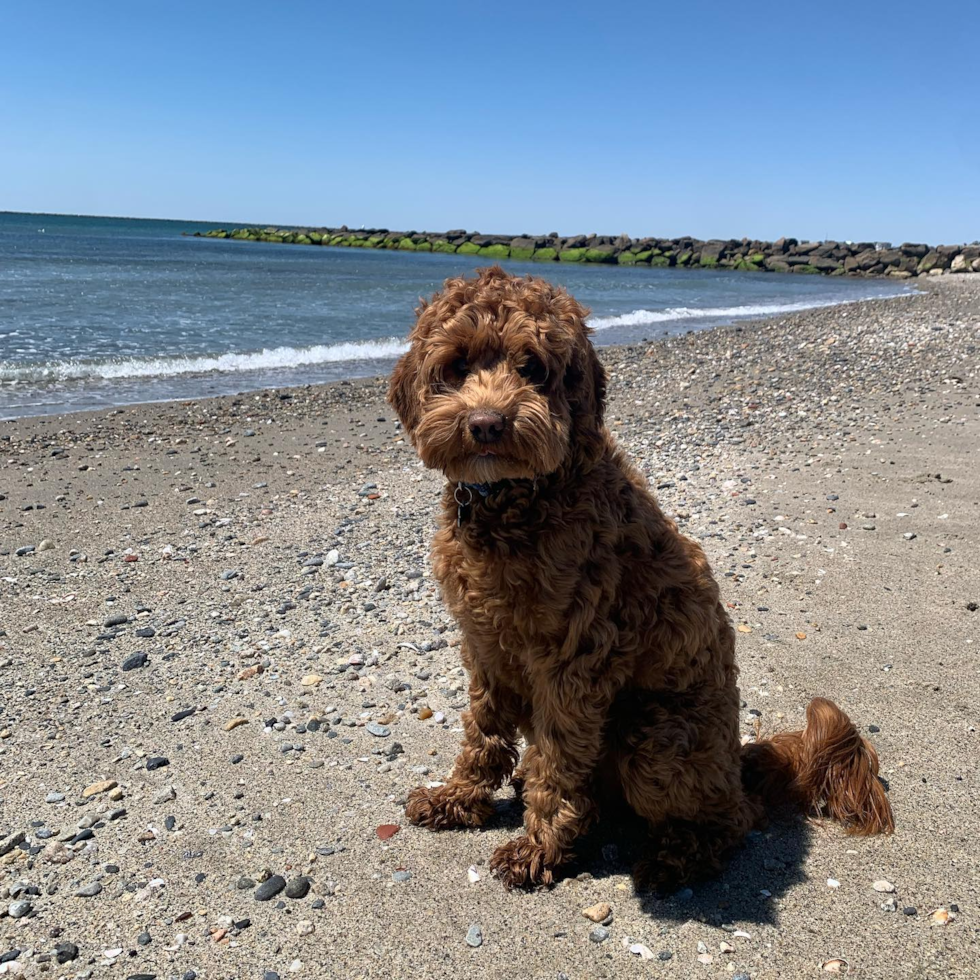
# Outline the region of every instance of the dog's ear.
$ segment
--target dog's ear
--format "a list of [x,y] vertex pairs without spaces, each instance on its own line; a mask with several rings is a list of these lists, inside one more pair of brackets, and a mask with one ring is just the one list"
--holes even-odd
[[417,379],[419,367],[419,360],[416,348],[416,341],[413,340],[409,349],[399,360],[394,369],[389,382],[388,400],[397,413],[407,433],[411,434],[419,421],[419,402],[417,388]]
[[595,423],[597,427],[601,427],[603,423],[607,389],[607,377],[605,369],[600,361],[592,342],[587,337],[583,345],[586,350],[586,359],[589,373],[592,381],[590,399],[590,408],[595,417]]
[[601,452],[604,441],[603,434],[603,423],[606,394],[606,373],[588,336],[583,332],[566,373],[566,383],[573,424],[572,438],[574,450],[586,459],[596,458]]

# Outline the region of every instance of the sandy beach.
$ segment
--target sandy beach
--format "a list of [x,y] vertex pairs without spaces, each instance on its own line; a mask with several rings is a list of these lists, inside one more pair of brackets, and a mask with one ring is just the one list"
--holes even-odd
[[[629,871],[636,843],[618,827],[602,823],[558,886],[535,894],[507,893],[486,869],[493,849],[515,834],[522,815],[506,790],[490,828],[434,834],[406,824],[401,804],[412,786],[444,778],[452,763],[467,693],[455,629],[429,575],[427,554],[442,478],[421,468],[384,400],[385,378],[0,423],[0,974],[58,977],[342,978],[803,978],[845,973],[874,979],[980,977],[978,604],[980,592],[980,275],[920,278],[916,295],[837,306],[600,352],[611,376],[608,421],[683,532],[703,542],[738,630],[744,731],[798,726],[811,696],[836,699],[877,747],[898,825],[894,837],[858,840],[801,818],[775,823],[749,840],[721,879],[665,900],[634,894]],[[612,906],[606,937],[582,911],[600,902]]]

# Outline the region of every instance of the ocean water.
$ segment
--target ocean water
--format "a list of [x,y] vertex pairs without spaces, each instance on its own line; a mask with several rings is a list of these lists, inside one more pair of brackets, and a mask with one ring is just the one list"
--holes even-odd
[[[181,233],[220,227],[210,223],[0,213],[0,418],[58,413],[146,401],[181,399],[385,373],[404,348],[418,296],[432,294],[447,276],[470,272],[487,262],[464,256],[186,238]],[[760,316],[899,294],[907,287],[884,281],[734,272],[508,262],[505,267],[517,273],[532,272],[562,284],[591,309],[597,344],[623,343]]]

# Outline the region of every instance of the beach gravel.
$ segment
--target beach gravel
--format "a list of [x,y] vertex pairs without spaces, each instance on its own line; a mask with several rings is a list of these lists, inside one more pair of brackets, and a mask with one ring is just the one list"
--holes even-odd
[[682,531],[704,545],[737,631],[744,736],[800,726],[806,701],[818,694],[837,700],[876,747],[898,825],[892,838],[850,839],[837,828],[790,816],[751,834],[721,879],[666,897],[634,892],[630,871],[648,844],[623,821],[602,820],[550,891],[508,894],[487,870],[493,850],[518,833],[521,811],[507,788],[485,829],[431,834],[404,821],[404,799],[413,786],[443,782],[451,769],[468,695],[458,630],[441,604],[427,558],[442,482],[420,466],[375,379],[0,422],[0,967],[12,975],[115,977],[535,978],[737,977],[798,979],[846,969],[861,977],[971,980],[980,974],[980,879],[975,870],[980,825],[977,602],[980,597],[980,275],[917,279],[918,294],[822,309],[602,350],[611,389],[606,421]]

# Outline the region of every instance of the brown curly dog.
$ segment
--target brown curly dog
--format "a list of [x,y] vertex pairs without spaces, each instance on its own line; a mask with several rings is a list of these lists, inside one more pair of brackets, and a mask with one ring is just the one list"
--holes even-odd
[[[446,475],[441,524],[433,543],[433,564],[444,598],[463,631],[462,660],[470,675],[470,709],[463,714],[464,742],[448,783],[412,791],[406,808],[410,821],[433,829],[480,826],[492,815],[494,793],[509,779],[523,790],[526,832],[494,853],[491,867],[508,887],[548,884],[597,815],[600,803],[615,797],[649,823],[649,858],[637,870],[638,884],[666,891],[720,871],[730,850],[763,820],[767,806],[788,802],[833,816],[858,835],[892,831],[894,818],[877,774],[877,754],[835,704],[817,697],[807,708],[807,728],[741,747],[734,635],[702,548],[680,534],[603,424],[606,376],[589,339],[585,309],[563,290],[535,277],[518,278],[494,266],[471,278],[453,278],[418,312],[409,347],[393,373],[389,397],[424,464]],[[517,771],[520,735],[528,746]]]

